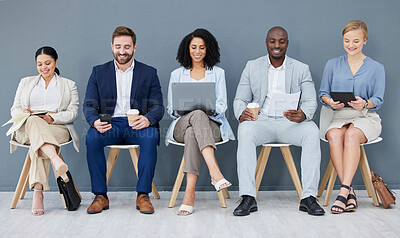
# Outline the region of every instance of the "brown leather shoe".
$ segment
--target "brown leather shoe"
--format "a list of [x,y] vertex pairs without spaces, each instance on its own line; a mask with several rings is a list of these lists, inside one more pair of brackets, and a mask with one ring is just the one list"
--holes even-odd
[[93,201],[89,207],[88,206],[87,213],[92,214],[94,214],[102,212],[102,210],[106,210],[109,209],[109,199],[107,199],[102,195],[96,195]]
[[145,194],[142,194],[137,198],[136,203],[136,208],[138,211],[139,209],[141,213],[146,214],[153,214],[154,212],[154,208],[150,201],[150,197],[149,196]]

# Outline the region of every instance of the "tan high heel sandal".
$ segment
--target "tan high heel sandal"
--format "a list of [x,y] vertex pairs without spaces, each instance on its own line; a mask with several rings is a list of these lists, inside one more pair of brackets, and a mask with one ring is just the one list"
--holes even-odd
[[[45,215],[44,214],[44,209],[40,208],[33,209],[32,207],[32,215],[37,216]],[[34,189],[34,192],[39,191],[43,192],[43,189]],[[42,193],[43,198],[44,200],[44,196]]]
[[[68,182],[69,178],[67,177],[66,172],[69,170],[67,165],[65,162],[62,164],[57,168],[54,167],[57,177],[61,177],[64,181],[64,182]],[[59,155],[54,155],[50,158],[51,162],[54,156],[58,156]]]

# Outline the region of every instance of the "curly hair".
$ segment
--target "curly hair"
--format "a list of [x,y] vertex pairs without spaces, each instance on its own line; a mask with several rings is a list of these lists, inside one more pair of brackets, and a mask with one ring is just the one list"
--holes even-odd
[[215,37],[208,31],[200,28],[201,29],[197,29],[183,38],[178,49],[176,60],[180,63],[180,65],[189,70],[192,66],[192,60],[189,49],[192,39],[196,37],[203,39],[205,43],[206,47],[206,55],[204,59],[205,68],[210,69],[214,66],[220,62],[220,55],[218,43]]

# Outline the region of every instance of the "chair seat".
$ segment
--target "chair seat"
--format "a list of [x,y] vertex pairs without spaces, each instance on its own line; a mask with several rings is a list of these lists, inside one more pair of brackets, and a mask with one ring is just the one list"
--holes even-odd
[[[383,140],[383,138],[381,137],[376,138],[375,140],[369,141],[370,142],[360,144],[361,146],[373,144],[377,143]],[[329,142],[324,138],[320,138],[322,141],[327,142]]]
[[255,175],[256,190],[257,194],[265,171],[266,165],[268,161],[271,149],[274,148],[279,147],[280,149],[288,169],[295,187],[299,197],[301,200],[302,187],[297,171],[291,152],[289,147],[292,144],[282,143],[269,143],[264,145],[263,143],[262,148],[257,160],[256,172]]
[[[176,199],[184,177],[186,175],[183,173],[184,165],[185,167],[185,162],[184,157],[182,157],[180,167],[179,167],[177,176],[175,181],[171,195],[170,200],[168,207],[171,208],[175,206]],[[226,208],[227,207],[225,199],[225,196],[228,200],[230,197],[228,190],[226,188],[222,190],[217,192],[220,203],[222,208]],[[185,144],[184,143],[180,143],[173,140],[168,139],[167,142],[178,146],[183,146],[184,148]],[[228,139],[216,143],[216,146],[221,145],[228,142],[230,140]],[[216,164],[218,165],[217,161],[215,160]]]
[[[25,196],[26,191],[28,187],[29,172],[31,161],[30,156],[28,151],[21,173],[20,174],[20,175],[14,195],[10,208],[13,209],[15,208],[17,204],[19,199],[23,199]],[[16,141],[10,139],[9,143],[16,146],[29,149],[30,145],[21,144]],[[60,147],[67,145],[73,142],[71,139],[70,141],[60,144]],[[61,195],[61,199],[65,209],[66,208],[67,208],[62,194],[59,195]],[[60,153],[59,155],[62,159],[63,161],[63,159]],[[55,172],[55,177],[57,180],[57,176]],[[79,196],[81,196],[79,193],[78,189],[77,189]],[[74,183],[75,187],[77,186]],[[54,172],[54,167],[53,170]]]
[[[110,148],[110,150],[107,159],[107,165],[106,180],[107,186],[114,168],[119,155],[120,150],[123,149],[128,149],[130,154],[131,158],[136,174],[137,178],[138,176],[138,167],[139,149],[140,145],[109,145],[105,147]],[[154,196],[156,199],[160,199],[160,196],[155,186],[154,182],[152,182],[152,192]]]
[[290,146],[293,144],[279,143],[267,143],[269,144],[265,144],[261,145],[264,147],[279,147]]
[[[361,173],[369,197],[371,197],[375,206],[379,206],[379,202],[374,188],[372,183],[372,179],[370,171],[371,171],[366,154],[364,147],[366,145],[374,144],[379,142],[383,140],[383,138],[379,137],[376,139],[366,143],[360,144],[360,154],[359,169]],[[324,206],[328,206],[336,179],[337,173],[334,167],[331,159],[330,159],[320,185],[317,196],[318,197],[322,196],[322,194],[326,186],[326,192],[323,204]],[[328,142],[325,138],[319,138],[323,141]]]
[[139,145],[109,145],[105,147],[110,148],[114,148],[123,149],[127,149],[134,148],[132,149],[139,148]]
[[[28,148],[31,146],[29,145],[21,144],[16,141],[12,140],[10,140],[9,143],[16,146],[24,148]],[[64,146],[69,144],[73,142],[72,141],[71,139],[70,141],[60,144],[60,146]]]
[[[178,146],[183,146],[184,148],[185,144],[184,143],[180,143],[174,140],[172,140],[168,139],[167,142]],[[220,142],[218,142],[217,141],[216,146],[224,144],[228,142],[230,140],[228,139],[224,140]]]

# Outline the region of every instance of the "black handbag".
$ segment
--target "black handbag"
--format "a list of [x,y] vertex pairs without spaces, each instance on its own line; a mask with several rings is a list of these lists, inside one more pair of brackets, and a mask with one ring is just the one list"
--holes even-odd
[[66,182],[60,177],[57,178],[57,184],[59,188],[59,192],[63,195],[68,211],[72,211],[77,210],[80,205],[81,201],[81,198],[77,191],[71,175],[69,171],[66,172],[66,173],[69,180]]

